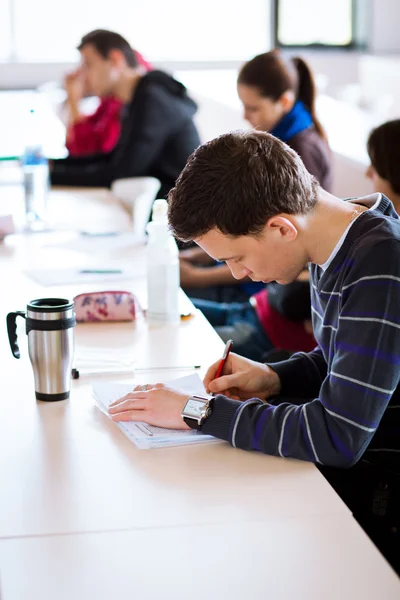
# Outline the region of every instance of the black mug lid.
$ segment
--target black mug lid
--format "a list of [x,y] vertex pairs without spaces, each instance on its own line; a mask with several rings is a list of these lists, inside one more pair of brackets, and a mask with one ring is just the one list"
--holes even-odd
[[33,311],[46,313],[47,312],[61,312],[69,310],[73,308],[73,303],[67,299],[63,298],[42,298],[30,301],[27,306],[27,310],[33,310]]

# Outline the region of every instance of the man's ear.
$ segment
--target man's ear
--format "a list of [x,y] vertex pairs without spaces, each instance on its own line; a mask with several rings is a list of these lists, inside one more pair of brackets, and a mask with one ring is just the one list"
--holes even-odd
[[296,227],[289,218],[282,214],[271,217],[266,224],[266,229],[274,233],[278,234],[287,241],[290,241],[296,239],[298,232]]
[[124,55],[122,51],[118,49],[111,49],[108,55],[108,60],[113,68],[121,68],[126,65],[126,60]]

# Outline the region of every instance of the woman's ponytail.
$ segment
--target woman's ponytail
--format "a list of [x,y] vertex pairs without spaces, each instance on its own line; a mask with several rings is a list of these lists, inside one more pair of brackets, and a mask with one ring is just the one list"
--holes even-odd
[[316,115],[315,98],[316,100],[316,88],[313,75],[307,63],[301,57],[293,57],[292,61],[298,73],[298,82],[297,99],[303,102],[303,103],[310,113],[316,130],[321,137],[327,142],[327,137],[323,127],[322,126]]

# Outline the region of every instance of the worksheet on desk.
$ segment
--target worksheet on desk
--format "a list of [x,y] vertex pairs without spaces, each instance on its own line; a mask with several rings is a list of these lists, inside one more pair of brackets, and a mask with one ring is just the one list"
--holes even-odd
[[[217,439],[210,435],[205,435],[195,430],[177,430],[155,427],[144,423],[134,422],[114,422],[117,427],[139,448],[144,449],[194,444],[217,441]],[[96,404],[101,411],[109,417],[108,408],[111,403],[132,391],[132,384],[109,383],[95,383],[92,387],[93,394]],[[190,394],[204,394],[205,390],[202,381],[197,373],[167,382],[170,387],[184,392]]]
[[145,236],[134,235],[133,232],[108,232],[91,233],[89,232],[85,234],[81,234],[60,242],[56,242],[52,241],[47,244],[48,247],[56,247],[77,252],[89,254],[92,256],[108,256],[113,252],[118,252],[122,250],[127,250],[144,245],[146,240]]
[[46,286],[73,284],[99,283],[133,279],[138,277],[134,269],[129,264],[123,265],[118,262],[108,263],[96,263],[90,262],[76,267],[52,268],[26,269],[23,273],[41,285]]

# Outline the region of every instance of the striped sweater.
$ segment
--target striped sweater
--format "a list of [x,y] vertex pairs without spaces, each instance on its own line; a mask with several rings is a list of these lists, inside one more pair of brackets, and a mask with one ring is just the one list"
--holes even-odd
[[288,360],[271,366],[279,375],[282,387],[280,396],[270,404],[254,399],[241,403],[220,395],[216,397],[212,413],[202,426],[203,431],[229,441],[236,447],[261,451],[267,454],[300,459],[337,467],[352,467],[361,457],[400,470],[400,221],[390,201],[380,193],[356,201],[371,208],[354,221],[337,253],[325,271],[318,265],[310,265],[311,293],[314,331],[318,346],[310,353],[297,353]]

